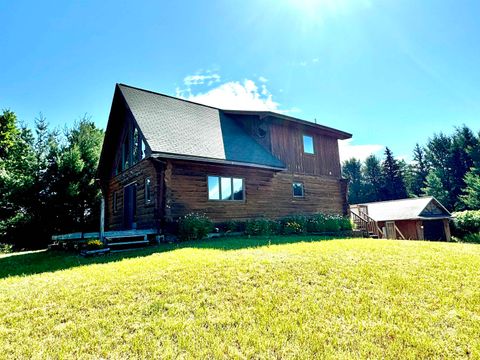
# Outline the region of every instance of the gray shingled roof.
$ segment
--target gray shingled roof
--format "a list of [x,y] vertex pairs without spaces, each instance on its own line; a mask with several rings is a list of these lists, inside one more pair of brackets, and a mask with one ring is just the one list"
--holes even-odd
[[[388,201],[367,203],[359,205],[366,205],[368,208],[368,215],[376,221],[389,221],[414,219],[441,218],[449,217],[452,215],[433,197],[420,197],[418,198],[414,198]],[[431,202],[437,213],[426,214],[426,208]]]
[[151,92],[119,84],[120,89],[145,139],[153,153],[159,154],[185,156],[200,158],[259,165],[277,168],[285,168],[285,164],[275,157],[252,138],[231,118],[218,109]]

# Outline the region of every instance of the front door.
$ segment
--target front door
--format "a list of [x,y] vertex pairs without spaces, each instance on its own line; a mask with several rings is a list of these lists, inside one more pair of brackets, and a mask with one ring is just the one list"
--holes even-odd
[[135,228],[135,224],[136,202],[136,184],[130,184],[124,188],[124,215],[123,219],[124,224],[124,228],[128,230]]

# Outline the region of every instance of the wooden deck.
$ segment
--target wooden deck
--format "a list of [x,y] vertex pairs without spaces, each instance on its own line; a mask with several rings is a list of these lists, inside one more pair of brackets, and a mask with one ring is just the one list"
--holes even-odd
[[[145,244],[149,244],[148,237],[155,235],[158,241],[160,235],[159,231],[155,229],[136,229],[134,230],[130,230],[108,231],[104,232],[103,240],[109,245],[116,245]],[[92,239],[100,239],[100,232],[77,232],[68,234],[54,235],[52,237],[52,241],[59,243],[72,242],[77,242],[86,241]],[[127,241],[115,242],[119,239],[125,240],[132,239],[131,241]],[[137,238],[138,240],[132,240]]]

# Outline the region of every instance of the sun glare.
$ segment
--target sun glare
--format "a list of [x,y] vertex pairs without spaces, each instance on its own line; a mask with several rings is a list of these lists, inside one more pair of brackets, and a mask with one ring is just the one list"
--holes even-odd
[[300,15],[313,19],[321,19],[328,15],[335,15],[342,14],[350,10],[357,5],[370,6],[370,0],[300,0],[288,0],[290,7],[300,13]]

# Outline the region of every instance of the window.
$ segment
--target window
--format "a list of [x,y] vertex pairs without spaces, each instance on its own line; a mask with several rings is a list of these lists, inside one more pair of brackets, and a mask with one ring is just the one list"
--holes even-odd
[[126,127],[124,136],[120,146],[120,150],[117,159],[117,166],[115,172],[117,174],[127,169],[135,164],[141,160],[145,158],[145,142],[139,131],[137,127],[133,125]]
[[304,187],[303,183],[299,182],[294,182],[292,185],[293,193],[293,197],[304,197]]
[[134,164],[140,160],[140,155],[141,157],[140,150],[141,152],[140,145],[141,147],[140,142],[138,129],[135,127],[133,131],[133,156],[133,164]]
[[208,199],[211,200],[234,201],[240,201],[244,200],[244,183],[243,179],[237,178],[224,177],[212,176],[208,176]]
[[142,138],[141,140],[141,147],[140,152],[141,150],[140,156],[141,154],[141,159],[144,159],[146,155],[146,147],[145,142]]
[[304,135],[303,136],[303,145],[304,153],[309,154],[314,154],[314,143],[313,138],[312,136]]
[[145,203],[147,204],[151,203],[151,180],[150,178],[146,178],[145,181]]
[[117,213],[119,209],[119,202],[118,195],[118,191],[114,191],[116,192],[113,192],[113,203],[112,205],[113,209],[113,213]]

